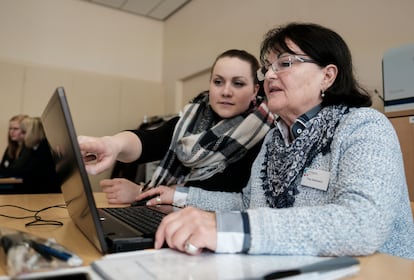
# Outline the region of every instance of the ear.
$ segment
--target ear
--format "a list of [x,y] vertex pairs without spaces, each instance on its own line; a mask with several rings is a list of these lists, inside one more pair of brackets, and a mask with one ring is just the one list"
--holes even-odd
[[338,69],[336,65],[332,64],[328,64],[330,65],[325,66],[324,71],[324,76],[323,80],[322,89],[325,90],[329,88],[334,82],[336,78],[338,73]]
[[256,100],[257,95],[260,88],[260,85],[259,84],[255,84],[254,88],[254,92],[252,97],[252,101],[255,100]]

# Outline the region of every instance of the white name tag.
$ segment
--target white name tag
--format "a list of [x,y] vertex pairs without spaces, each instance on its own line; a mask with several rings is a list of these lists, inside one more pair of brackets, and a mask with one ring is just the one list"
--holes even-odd
[[326,191],[328,187],[330,172],[326,171],[308,168],[305,168],[301,182],[301,185],[321,190]]

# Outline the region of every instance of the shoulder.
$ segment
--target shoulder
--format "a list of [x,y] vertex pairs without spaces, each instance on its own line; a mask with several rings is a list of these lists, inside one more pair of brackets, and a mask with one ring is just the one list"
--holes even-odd
[[197,103],[204,102],[208,99],[209,95],[209,91],[204,91],[200,93],[189,102],[190,103]]
[[360,130],[360,131],[367,130],[374,132],[378,132],[384,133],[393,131],[393,127],[391,123],[385,115],[377,110],[372,108],[351,108],[348,114],[344,115],[338,126],[338,131],[345,130],[351,131]]
[[348,114],[344,115],[344,116],[343,120],[347,121],[360,123],[369,122],[374,122],[387,123],[389,122],[386,116],[382,113],[375,109],[366,107],[362,107],[364,108],[351,108]]
[[36,149],[39,150],[49,150],[49,145],[46,139],[43,139],[43,140],[38,143],[40,144],[38,144]]
[[384,114],[372,108],[352,108],[349,113],[343,116],[335,132],[334,143],[341,144],[357,144],[362,147],[362,146],[381,149],[396,151],[399,149],[399,142],[398,137],[392,124]]

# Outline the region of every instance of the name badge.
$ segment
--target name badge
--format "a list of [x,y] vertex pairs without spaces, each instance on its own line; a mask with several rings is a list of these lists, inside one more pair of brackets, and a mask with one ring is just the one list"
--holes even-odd
[[330,172],[326,171],[308,168],[305,168],[301,182],[301,185],[321,190],[326,191],[328,187]]

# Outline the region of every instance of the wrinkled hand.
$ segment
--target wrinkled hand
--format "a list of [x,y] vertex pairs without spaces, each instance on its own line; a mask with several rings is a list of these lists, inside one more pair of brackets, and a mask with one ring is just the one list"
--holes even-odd
[[115,163],[118,153],[116,144],[107,136],[98,138],[96,137],[82,136],[78,136],[78,141],[83,159],[84,159],[86,170],[89,174],[94,175],[98,174],[102,172],[111,167]]
[[158,187],[150,189],[137,196],[136,196],[135,200],[139,201],[148,197],[157,196],[147,201],[146,205],[149,206],[153,206],[159,204],[173,204],[174,194],[176,186],[158,186]]
[[115,178],[113,179],[105,179],[100,181],[100,185],[102,189],[106,196],[108,203],[112,203],[121,204],[127,203],[129,204],[133,202],[136,196],[140,194],[143,187],[124,178]]
[[202,249],[205,248],[215,251],[217,244],[217,234],[216,217],[214,212],[209,212],[191,207],[187,207],[179,211],[170,214],[165,217],[160,224],[156,233],[155,248],[160,249],[165,241],[170,248],[171,248],[194,255],[201,253]]

